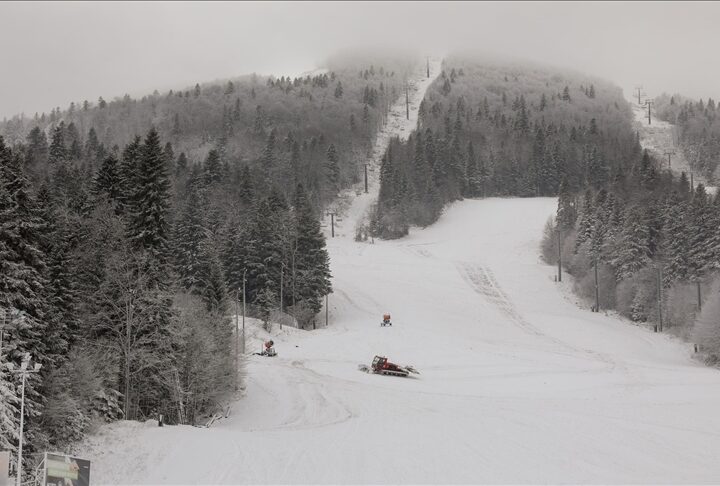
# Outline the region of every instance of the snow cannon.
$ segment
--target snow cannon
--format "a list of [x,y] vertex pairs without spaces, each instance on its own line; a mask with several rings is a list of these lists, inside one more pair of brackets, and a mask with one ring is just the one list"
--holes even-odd
[[274,342],[270,340],[264,343],[264,348],[260,353],[256,353],[257,355],[270,357],[274,357],[276,356],[276,352],[274,348]]
[[383,316],[383,319],[381,323],[381,327],[390,326],[392,326],[391,319],[391,317],[389,313],[385,313]]

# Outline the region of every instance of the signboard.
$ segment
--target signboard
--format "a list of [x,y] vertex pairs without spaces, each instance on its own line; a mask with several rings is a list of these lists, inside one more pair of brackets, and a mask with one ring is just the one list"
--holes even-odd
[[44,462],[45,466],[45,486],[90,486],[90,461],[60,454],[54,453],[46,453]]
[[9,479],[9,467],[10,451],[0,451],[0,486],[6,486],[10,484]]

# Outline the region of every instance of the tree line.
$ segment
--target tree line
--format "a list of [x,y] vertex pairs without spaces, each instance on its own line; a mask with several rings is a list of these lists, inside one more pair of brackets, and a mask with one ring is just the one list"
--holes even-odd
[[465,198],[500,196],[555,196],[562,187],[575,191],[585,186],[600,187],[630,167],[637,159],[633,152],[637,141],[630,124],[630,110],[619,89],[599,80],[532,66],[520,66],[463,58],[450,58],[444,62],[444,71],[430,87],[420,107],[418,128],[406,142],[392,141],[382,161],[380,197],[369,229],[382,237],[397,237],[406,234],[410,225],[424,226],[436,221],[446,203]]
[[720,328],[717,324],[718,308],[718,290],[716,276],[720,260],[720,197],[708,193],[702,184],[692,187],[685,172],[678,177],[669,171],[659,172],[660,163],[644,151],[639,169],[600,188],[587,188],[582,194],[561,191],[556,219],[548,222],[543,242],[543,254],[549,263],[557,263],[559,243],[564,268],[575,277],[575,290],[589,301],[595,301],[595,284],[594,267],[598,266],[600,309],[615,309],[622,315],[636,322],[652,322],[698,344],[714,363],[720,355]]

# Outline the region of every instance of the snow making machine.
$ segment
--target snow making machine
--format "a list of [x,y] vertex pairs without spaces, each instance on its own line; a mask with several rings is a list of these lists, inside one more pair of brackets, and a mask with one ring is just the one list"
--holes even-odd
[[274,348],[274,341],[270,340],[266,342],[265,342],[263,346],[263,347],[259,353],[253,353],[256,355],[270,357],[274,357],[278,356]]

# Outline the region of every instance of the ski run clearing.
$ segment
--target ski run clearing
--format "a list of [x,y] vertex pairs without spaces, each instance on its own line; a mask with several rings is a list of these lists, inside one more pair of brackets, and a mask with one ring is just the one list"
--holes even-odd
[[[701,182],[708,192],[714,194],[718,189],[713,186],[708,186],[707,181],[701,174],[694,174],[681,148],[676,143],[678,136],[675,125],[659,119],[651,111],[650,124],[648,120],[648,108],[638,104],[634,101],[629,101],[633,109],[635,129],[638,130],[641,145],[657,158],[663,171],[669,169],[678,177],[684,171],[690,180],[692,172],[693,184],[696,188]],[[670,153],[670,162],[668,163],[668,153]]]
[[[356,223],[363,218],[377,190],[376,177],[371,177],[371,194],[346,193],[335,238],[327,237],[332,264],[334,293],[330,296],[329,327],[310,332],[276,328],[268,336],[251,320],[249,350],[258,350],[262,339],[271,336],[279,355],[275,358],[248,356],[248,382],[244,396],[232,405],[230,414],[207,428],[123,422],[108,425],[87,439],[78,452],[92,461],[94,484],[496,483],[720,483],[720,373],[694,362],[690,345],[601,313],[593,313],[573,299],[566,275],[562,284],[554,282],[555,269],[541,262],[538,248],[543,226],[556,209],[555,198],[467,200],[450,206],[438,223],[400,240],[359,243],[353,240]],[[418,104],[430,80],[421,77],[413,82],[411,120],[405,120],[404,99],[395,108],[372,156],[376,165],[389,135],[408,135],[416,120]],[[414,365],[422,374],[404,378],[361,373],[358,364],[369,364],[375,354],[387,356],[393,363]],[[379,326],[384,312],[392,313],[392,327]],[[436,76],[440,66],[436,60],[430,67]]]

